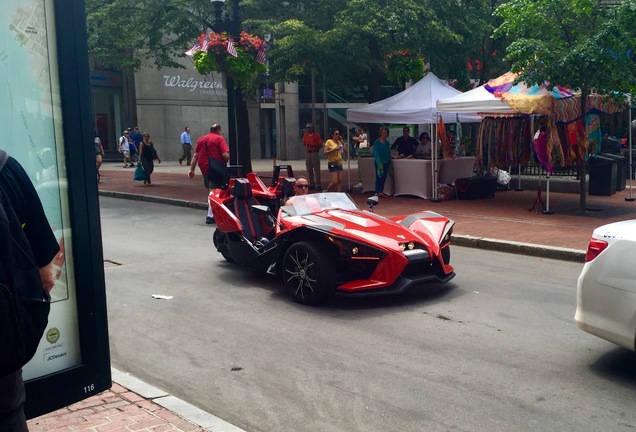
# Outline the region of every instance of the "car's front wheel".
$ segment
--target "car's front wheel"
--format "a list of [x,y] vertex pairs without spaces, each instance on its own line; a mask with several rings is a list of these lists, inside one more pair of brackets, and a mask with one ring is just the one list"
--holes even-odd
[[300,242],[291,246],[287,251],[284,258],[282,273],[286,288],[295,301],[304,304],[317,304],[334,295],[335,289],[335,267],[325,248],[309,242]]

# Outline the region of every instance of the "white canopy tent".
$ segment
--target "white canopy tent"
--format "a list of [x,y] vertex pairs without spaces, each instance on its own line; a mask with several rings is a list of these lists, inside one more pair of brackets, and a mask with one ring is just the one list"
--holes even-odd
[[437,100],[436,109],[439,113],[485,113],[490,115],[505,114],[516,114],[518,113],[505,102],[491,93],[483,85],[471,90],[448,98]]
[[[440,79],[433,73],[428,73],[424,78],[402,92],[383,100],[358,108],[352,108],[347,111],[347,121],[354,123],[387,123],[410,124],[437,124],[437,113],[436,104],[439,99],[446,99],[463,93],[450,86]],[[465,123],[480,122],[482,118],[476,114],[465,111],[459,115],[459,121]],[[445,122],[456,122],[456,116],[453,111],[442,115]]]

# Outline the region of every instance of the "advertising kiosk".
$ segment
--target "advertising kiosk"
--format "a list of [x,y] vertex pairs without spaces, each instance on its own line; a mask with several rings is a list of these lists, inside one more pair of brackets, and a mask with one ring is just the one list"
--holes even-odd
[[51,292],[52,302],[48,325],[34,358],[22,369],[27,391],[26,414],[30,418],[67,406],[109,388],[111,384],[103,261],[91,113],[84,5],[82,0],[6,0],[3,5],[0,29],[0,104],[0,147],[21,163],[33,182],[61,248],[53,263],[55,284]]

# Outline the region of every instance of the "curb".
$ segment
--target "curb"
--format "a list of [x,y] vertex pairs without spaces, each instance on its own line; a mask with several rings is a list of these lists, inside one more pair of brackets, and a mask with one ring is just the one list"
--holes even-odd
[[223,432],[247,432],[242,429],[235,426],[184,401],[173,396],[162,390],[158,389],[131,375],[111,367],[112,381],[148,400],[169,410],[186,420],[208,431]]
[[575,249],[546,246],[527,243],[485,238],[467,235],[458,235],[452,234],[452,245],[502,252],[512,253],[543,258],[583,263],[585,260],[586,251]]
[[97,193],[101,196],[147,202],[177,206],[198,209],[207,210],[208,207],[206,203],[200,202],[195,202],[176,199],[153,196],[111,191],[103,191],[101,190]]
[[[576,249],[555,247],[519,242],[486,238],[467,235],[452,234],[452,243],[457,246],[468,247],[507,253],[511,253],[542,258],[574,262],[580,263],[584,263],[585,259],[586,251]],[[100,190],[98,195],[108,197],[163,204],[196,209],[207,210],[207,204],[200,202],[194,202],[169,198],[134,194],[121,192],[109,191]]]

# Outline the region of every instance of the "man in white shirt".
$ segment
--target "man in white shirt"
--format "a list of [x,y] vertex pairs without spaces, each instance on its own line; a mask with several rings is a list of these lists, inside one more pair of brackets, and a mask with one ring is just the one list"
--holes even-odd
[[124,160],[124,168],[128,168],[130,160],[130,144],[129,131],[125,130],[119,140],[118,145],[118,151],[123,154]]

